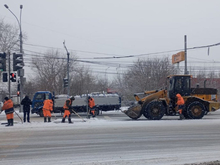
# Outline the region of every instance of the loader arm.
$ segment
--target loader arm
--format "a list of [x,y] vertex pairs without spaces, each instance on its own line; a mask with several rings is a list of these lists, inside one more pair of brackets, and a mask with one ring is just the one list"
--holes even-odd
[[135,105],[134,105],[130,107],[129,107],[127,111],[124,111],[124,113],[128,116],[133,119],[139,119],[137,118],[141,117],[142,113],[142,109],[147,106],[147,104],[153,100],[156,100],[160,98],[166,98],[167,92],[166,90],[155,90],[151,91],[147,91],[141,94],[143,94],[147,95],[142,98],[139,97],[140,93],[139,94],[135,94],[134,96],[136,100],[139,103]]

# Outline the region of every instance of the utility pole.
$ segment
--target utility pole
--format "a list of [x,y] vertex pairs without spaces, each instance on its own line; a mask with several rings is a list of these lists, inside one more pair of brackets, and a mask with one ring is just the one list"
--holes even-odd
[[70,88],[69,83],[70,85],[69,74],[69,55],[70,55],[65,45],[65,40],[63,43],[65,50],[66,48],[67,56],[67,77],[68,81],[67,90],[67,95],[70,96]]
[[184,42],[185,52],[185,72],[184,73],[185,75],[188,74],[187,67],[187,37],[185,34],[184,38]]

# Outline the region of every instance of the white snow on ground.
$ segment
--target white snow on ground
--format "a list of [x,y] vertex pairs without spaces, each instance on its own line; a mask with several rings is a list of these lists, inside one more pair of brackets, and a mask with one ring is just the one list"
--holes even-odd
[[[137,127],[141,126],[146,125],[146,127],[150,126],[167,127],[175,125],[176,127],[180,126],[201,125],[201,123],[205,125],[220,125],[220,119],[191,120],[187,120],[187,122],[183,121],[171,120],[162,120],[156,121],[144,120],[140,120],[136,123],[134,120],[120,121],[114,121],[102,119],[92,118],[86,120],[85,115],[83,119],[87,122],[83,122],[81,118],[74,118],[74,124],[63,123],[61,125],[61,119],[55,119],[55,117],[52,117],[52,123],[44,123],[43,119],[36,122],[34,121],[30,123],[23,123],[23,125],[19,119],[20,118],[16,118],[15,123],[13,127],[8,128],[1,126],[0,130],[0,134],[8,132],[15,130],[17,131],[22,130],[42,130],[51,129],[52,126],[54,130],[64,129],[69,130],[67,129],[72,129],[73,125],[74,125],[74,129],[86,129],[90,128],[99,127],[103,128],[110,127],[114,128],[119,126],[123,128],[128,126]],[[84,160],[81,164],[86,165],[113,165],[117,164],[124,165],[132,165],[136,164],[138,165],[147,164],[152,165],[150,164],[159,165],[179,165],[187,163],[204,162],[216,160],[220,160],[220,150],[214,150],[211,148],[216,146],[211,146],[207,148],[201,146],[199,150],[195,148],[190,151],[192,152],[183,151],[175,155],[170,153],[160,155],[160,153],[148,153],[148,158],[145,159],[145,153],[140,153],[140,155],[134,154],[131,152],[126,153],[126,158],[130,154],[130,159],[123,159],[123,153],[118,159],[110,160],[100,160],[100,163],[96,161],[92,162],[92,156],[88,161]],[[80,164],[80,160],[76,161],[78,163],[72,162],[70,163],[68,157],[64,157],[63,160],[55,161],[56,157],[52,160],[43,160],[45,164],[50,165],[48,164],[55,165],[61,165],[60,162],[62,162],[62,164]],[[32,165],[36,165],[41,164],[39,159],[39,162],[31,162]],[[4,113],[0,114],[1,119],[6,116]],[[16,111],[22,118],[23,114]],[[6,120],[1,120],[1,123],[6,122]],[[107,113],[116,113],[115,111],[113,112],[111,111]],[[192,160],[192,153],[193,153],[194,160]],[[122,113],[119,110],[118,113]],[[158,158],[158,154],[161,156]],[[44,125],[47,124],[47,127]],[[16,162],[20,164],[22,163]]]

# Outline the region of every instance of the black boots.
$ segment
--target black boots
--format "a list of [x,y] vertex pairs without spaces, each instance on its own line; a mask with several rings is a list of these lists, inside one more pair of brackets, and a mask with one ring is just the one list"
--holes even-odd
[[186,118],[182,115],[184,114],[180,114],[180,116],[179,120],[185,119]]
[[[61,123],[65,123],[65,118],[62,118],[62,119]],[[70,123],[74,123],[71,121],[71,118],[68,118],[68,122]]]
[[13,126],[13,119],[8,119],[8,124],[4,126],[7,126],[5,127],[9,126]]
[[[47,117],[44,117],[44,122],[47,122]],[[51,122],[51,117],[48,117],[48,122]]]
[[10,126],[10,119],[6,120],[8,121],[8,124],[4,126],[7,126],[5,127]]
[[74,123],[71,121],[71,118],[68,118],[68,122],[70,123]]
[[61,123],[65,123],[65,118],[62,118],[62,119]]

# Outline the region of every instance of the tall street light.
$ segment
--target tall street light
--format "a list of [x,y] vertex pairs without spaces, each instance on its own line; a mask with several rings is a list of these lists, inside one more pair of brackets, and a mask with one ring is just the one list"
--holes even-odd
[[19,36],[20,40],[20,53],[23,53],[23,46],[22,35],[21,22],[21,18],[23,5],[20,5],[20,22],[17,17],[9,8],[7,4],[4,5],[5,7],[6,8],[13,14],[16,19],[18,23],[20,32]]
[[[20,5],[20,19],[18,19],[16,15],[10,10],[7,4],[4,5],[6,9],[7,9],[13,14],[16,19],[18,23],[20,32],[19,36],[20,42],[20,53],[23,54],[23,45],[22,36],[23,38],[22,34],[21,23],[21,18],[23,5]],[[22,69],[19,70],[20,76],[20,100],[23,99],[23,82],[24,70]]]

